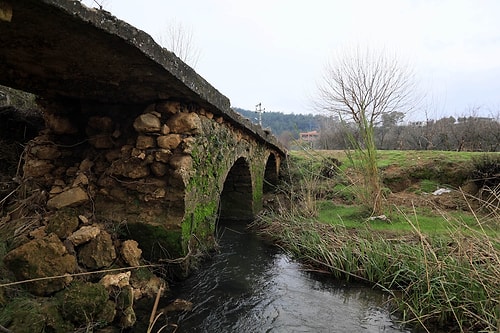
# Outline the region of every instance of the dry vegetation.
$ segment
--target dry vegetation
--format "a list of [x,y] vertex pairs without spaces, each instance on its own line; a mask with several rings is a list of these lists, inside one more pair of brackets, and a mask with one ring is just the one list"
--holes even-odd
[[[341,152],[323,152],[307,151],[294,155],[289,165],[290,180],[281,190],[288,202],[282,201],[261,217],[255,224],[262,232],[306,263],[330,272],[336,278],[361,280],[392,293],[394,309],[406,324],[427,332],[435,331],[437,327],[452,332],[470,332],[475,331],[496,332],[500,331],[500,189],[498,173],[500,154],[485,156],[477,154],[456,154],[445,152],[382,152],[379,161],[386,173],[384,180],[398,178],[394,193],[386,182],[385,212],[387,219],[370,219],[370,209],[361,209],[356,194],[357,188],[356,173],[347,166]],[[440,197],[429,193],[438,188],[445,187],[453,190]],[[335,166],[338,160],[345,162],[340,168]],[[451,179],[453,184],[443,183],[443,179]],[[476,178],[480,173],[484,178]]]

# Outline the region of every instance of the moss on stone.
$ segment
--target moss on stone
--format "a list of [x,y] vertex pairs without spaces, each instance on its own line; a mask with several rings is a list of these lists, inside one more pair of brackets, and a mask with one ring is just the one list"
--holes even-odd
[[130,280],[139,282],[143,281],[147,281],[154,277],[155,276],[153,272],[148,268],[146,267],[142,267],[131,271],[131,275]]
[[116,300],[116,308],[120,310],[124,310],[129,307],[133,307],[133,303],[134,299],[133,291],[131,286],[126,286],[122,288],[121,288],[115,298]]
[[13,332],[20,333],[36,333],[47,332],[60,333],[73,332],[74,328],[73,324],[62,317],[58,310],[55,300],[23,298],[20,297],[12,300],[4,307],[0,311],[0,324]]
[[182,233],[181,229],[167,229],[161,225],[154,225],[136,222],[138,223],[128,223],[125,229],[127,232],[127,238],[133,239],[139,243],[139,247],[143,250],[142,254],[145,259],[151,261],[156,261],[160,259],[170,258],[175,258],[183,256],[182,243]]
[[[193,166],[198,172],[191,177],[186,187],[187,200],[185,218],[182,223],[182,243],[185,254],[188,251],[187,246],[194,234],[206,247],[214,247],[213,236],[215,229],[215,223],[220,198],[219,179],[224,172],[225,167],[224,160],[218,157],[223,154],[223,148],[221,145],[221,138],[215,134],[211,134],[204,144],[194,147],[192,152],[193,160]],[[213,128],[209,129],[213,132]]]
[[64,318],[71,321],[77,325],[82,325],[90,323],[96,323],[107,324],[106,320],[109,320],[109,315],[106,319],[104,310],[108,308],[108,301],[109,295],[105,288],[102,284],[97,284],[86,282],[81,282],[77,281],[72,283],[69,287],[58,295],[58,299],[60,300],[60,307]]
[[217,214],[218,200],[215,199],[207,203],[200,203],[196,205],[192,213],[190,213],[188,218],[182,224],[182,235],[183,243],[187,245],[193,234],[200,240],[205,240],[213,235],[215,231],[215,222]]
[[79,221],[78,218],[78,214],[76,210],[69,208],[63,208],[55,213],[54,215],[50,216],[47,225],[47,233],[55,233],[58,237],[62,239],[67,237],[78,228]]

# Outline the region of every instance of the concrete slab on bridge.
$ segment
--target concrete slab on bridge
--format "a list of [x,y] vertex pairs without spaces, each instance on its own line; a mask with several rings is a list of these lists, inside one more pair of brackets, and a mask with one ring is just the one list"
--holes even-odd
[[26,91],[48,98],[67,98],[113,104],[140,104],[147,105],[158,100],[173,99],[195,103],[213,113],[222,115],[283,152],[282,147],[271,134],[242,117],[231,109],[229,99],[212,86],[174,54],[156,43],[151,36],[103,10],[91,9],[74,0],[2,0],[0,6],[0,84]]

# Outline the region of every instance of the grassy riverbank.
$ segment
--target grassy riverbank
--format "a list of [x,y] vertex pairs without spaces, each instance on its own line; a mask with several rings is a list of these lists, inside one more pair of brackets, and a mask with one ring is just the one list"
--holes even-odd
[[[440,187],[441,181],[437,178],[447,176],[428,173],[422,178],[400,179],[408,185],[404,191],[394,192],[390,189],[386,190],[386,215],[377,219],[369,220],[369,213],[357,203],[353,194],[356,190],[355,175],[344,162],[341,172],[325,175],[325,156],[322,160],[302,155],[290,163],[291,182],[282,190],[283,198],[274,208],[259,218],[256,225],[260,230],[305,263],[327,271],[337,278],[361,280],[393,293],[394,307],[407,323],[421,327],[425,332],[437,327],[445,327],[447,331],[469,332],[480,331],[498,332],[500,319],[500,213],[492,206],[493,198],[477,200],[457,188],[443,197],[432,196],[423,188],[430,183]],[[460,155],[461,162],[457,162],[457,156],[450,154],[451,162],[441,157],[432,156],[432,151],[425,160],[421,155],[418,163],[427,167],[441,167],[448,164],[454,175],[461,174],[461,169],[474,173],[470,157]],[[393,162],[387,166],[393,174],[410,174],[418,169],[415,164],[407,163],[397,168]],[[415,152],[406,152],[405,162],[415,157]],[[404,152],[396,152],[400,157]]]

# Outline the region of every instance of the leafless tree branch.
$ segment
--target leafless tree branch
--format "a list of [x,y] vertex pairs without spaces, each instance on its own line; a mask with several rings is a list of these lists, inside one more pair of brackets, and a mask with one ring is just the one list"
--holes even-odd
[[159,43],[164,47],[175,54],[183,61],[191,67],[195,68],[199,60],[201,53],[200,49],[195,46],[194,39],[192,30],[181,22],[173,21],[167,25],[165,30],[158,36]]

